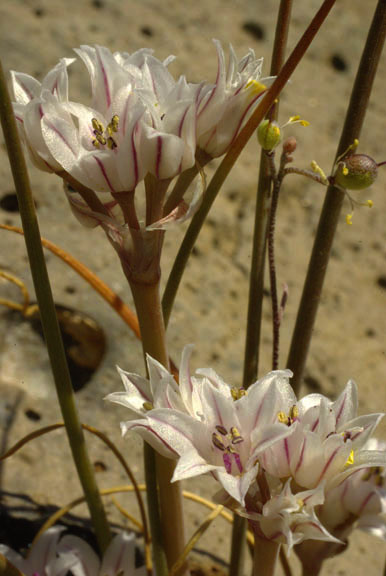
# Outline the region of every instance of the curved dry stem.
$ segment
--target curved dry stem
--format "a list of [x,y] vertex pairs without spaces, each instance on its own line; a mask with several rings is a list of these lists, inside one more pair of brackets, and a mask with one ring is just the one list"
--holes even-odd
[[[142,522],[145,545],[150,546],[150,537],[148,529],[147,520],[144,504],[136,479],[125,459],[121,453],[105,434],[99,430],[91,426],[85,424],[81,424],[82,428],[87,431],[96,436],[109,447],[124,469],[132,484],[135,492],[140,512]],[[56,430],[64,427],[64,423],[57,423],[52,425],[41,428],[27,435],[19,441],[0,457],[0,462],[14,454],[32,440]]]
[[23,298],[23,305],[16,302],[5,299],[0,298],[0,304],[21,312],[25,315],[29,307],[29,294],[27,289],[23,281],[19,278],[10,273],[0,269],[0,277],[1,277],[16,285],[19,288]]
[[[184,498],[204,506],[214,511],[207,517],[204,523],[208,521],[208,518],[220,516],[232,525],[233,521],[233,515],[222,509],[222,507],[204,498],[189,491],[183,491],[182,493]],[[72,501],[58,510],[48,518],[34,538],[32,545],[37,541],[42,534],[60,520],[64,516],[69,513],[72,509],[81,504],[85,501],[84,495]],[[100,495],[105,496],[128,492],[134,492],[134,486],[125,485],[123,486],[117,486],[107,489],[100,490]],[[254,536],[249,530],[247,533],[247,540],[249,545],[254,546]],[[146,491],[146,484],[138,484],[137,487],[140,492]],[[151,557],[146,554],[146,558],[149,558],[150,564],[146,564],[147,570],[152,569],[151,561]],[[174,572],[178,569],[173,566]],[[197,538],[195,542],[197,542],[199,538]]]
[[[42,245],[59,258],[87,282],[114,310],[129,327],[138,339],[141,339],[139,328],[138,320],[136,315],[111,288],[86,266],[67,252],[52,242],[42,237],[41,238]],[[4,224],[0,224],[0,229],[13,232],[23,236],[24,234],[21,228]],[[173,373],[174,377],[178,379],[178,370],[174,362],[169,358],[171,372]]]
[[219,515],[223,509],[223,505],[218,505],[205,519],[197,529],[189,540],[183,552],[180,557],[173,566],[170,571],[169,576],[175,576],[184,565],[186,563],[188,556],[193,549],[196,544],[211,524]]
[[0,554],[0,576],[24,576],[24,574],[17,568],[2,554]]
[[[131,329],[139,339],[140,335],[137,317],[115,292],[110,288],[95,274],[86,266],[60,247],[48,240],[42,237],[41,239],[42,245],[58,257],[75,271],[79,275],[88,282],[93,289],[101,295],[104,299],[117,313]],[[18,227],[0,224],[0,228],[23,236],[23,230]]]

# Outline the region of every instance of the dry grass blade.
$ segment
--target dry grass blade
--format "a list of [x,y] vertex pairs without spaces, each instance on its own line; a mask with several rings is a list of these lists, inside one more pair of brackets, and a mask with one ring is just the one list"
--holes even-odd
[[[138,339],[142,339],[141,338],[137,316],[132,311],[114,291],[86,266],[60,247],[45,238],[41,238],[42,245],[69,266],[85,280],[89,283],[92,288],[105,300],[131,329]],[[2,224],[0,224],[0,229],[13,232],[23,236],[23,230],[18,227]],[[173,361],[169,359],[172,373],[178,380],[178,371]]]
[[219,516],[223,509],[223,505],[218,505],[205,519],[195,532],[186,545],[182,554],[175,564],[171,568],[169,576],[175,576],[185,563],[188,556],[198,541],[209,527],[214,520]]
[[[148,549],[150,545],[150,538],[145,509],[140,489],[134,475],[131,470],[120,451],[116,447],[104,433],[97,429],[88,425],[82,424],[82,428],[87,431],[96,436],[107,445],[116,457],[124,469],[132,484],[133,490],[135,492],[140,512],[142,523],[142,530],[144,535],[145,545],[145,549]],[[27,435],[19,441],[0,457],[0,462],[14,454],[29,442],[39,437],[61,428],[64,428],[64,423],[57,423],[37,430]]]

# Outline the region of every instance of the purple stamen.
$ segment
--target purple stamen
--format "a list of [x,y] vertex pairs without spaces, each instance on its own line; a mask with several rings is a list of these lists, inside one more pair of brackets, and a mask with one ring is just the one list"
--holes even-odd
[[240,475],[243,471],[243,469],[240,457],[238,453],[233,453],[234,459],[236,463],[238,469],[240,473]]
[[227,452],[226,451],[223,455],[223,459],[225,468],[228,474],[231,474],[232,466],[231,454]]

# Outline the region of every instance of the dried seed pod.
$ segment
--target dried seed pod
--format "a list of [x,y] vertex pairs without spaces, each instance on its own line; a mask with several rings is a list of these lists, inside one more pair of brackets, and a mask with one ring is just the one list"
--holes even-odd
[[352,154],[344,159],[344,160],[338,163],[334,178],[335,183],[345,189],[352,190],[360,190],[368,188],[373,184],[377,177],[378,169],[378,165],[370,156],[363,154]]

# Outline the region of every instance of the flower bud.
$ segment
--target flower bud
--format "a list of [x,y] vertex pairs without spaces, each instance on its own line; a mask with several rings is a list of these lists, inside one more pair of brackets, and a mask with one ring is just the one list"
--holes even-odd
[[297,144],[296,138],[292,136],[291,136],[287,138],[286,139],[283,143],[283,151],[287,154],[291,154],[296,150]]
[[370,157],[364,154],[352,154],[339,163],[334,177],[336,183],[343,188],[351,190],[360,190],[365,189],[371,186],[377,178],[378,166],[376,162]]
[[281,134],[279,125],[275,121],[271,122],[270,120],[266,119],[261,122],[257,130],[258,141],[262,148],[267,151],[272,151],[280,143],[281,139]]

